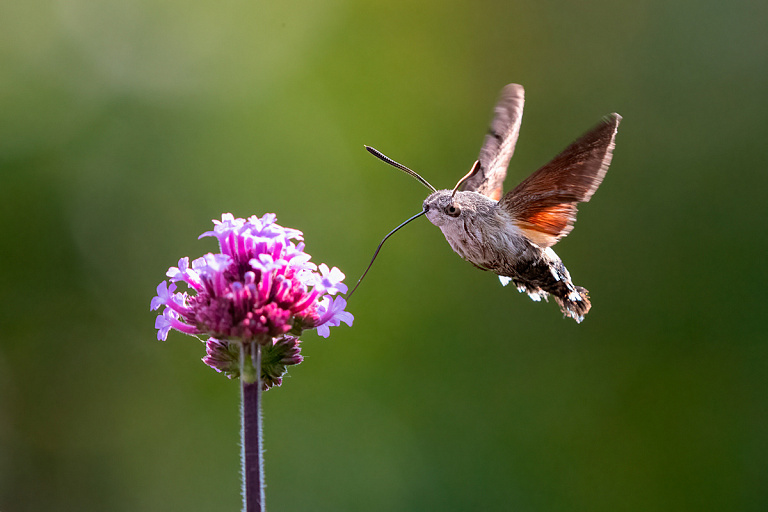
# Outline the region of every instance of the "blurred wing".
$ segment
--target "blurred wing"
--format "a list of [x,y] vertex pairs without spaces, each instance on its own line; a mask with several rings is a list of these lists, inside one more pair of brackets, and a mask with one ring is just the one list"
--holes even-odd
[[605,118],[602,122],[571,145],[550,162],[535,172],[501,199],[500,206],[512,215],[518,225],[527,237],[541,247],[550,247],[571,231],[575,222],[578,202],[587,202],[601,183],[610,164],[618,125],[621,119],[620,115],[613,113]]
[[502,91],[494,110],[494,117],[481,149],[479,157],[479,164],[474,170],[472,174],[459,189],[465,191],[475,191],[498,201],[502,195],[502,184],[506,175],[508,165],[513,153],[518,136],[521,122],[524,104],[524,90],[522,86],[517,84],[508,84]]

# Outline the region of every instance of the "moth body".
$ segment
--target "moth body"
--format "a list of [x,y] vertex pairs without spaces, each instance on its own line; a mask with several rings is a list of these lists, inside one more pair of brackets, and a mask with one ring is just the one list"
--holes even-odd
[[527,293],[533,300],[538,301],[552,295],[561,307],[564,314],[580,322],[590,306],[586,289],[574,285],[567,269],[551,247],[543,248],[531,241],[516,224],[514,218],[496,201],[476,192],[458,191],[453,195],[451,190],[439,190],[427,197],[423,204],[423,209],[430,222],[440,228],[451,248],[460,256],[482,270],[488,270],[500,276],[501,283],[506,284],[511,280],[521,292]]

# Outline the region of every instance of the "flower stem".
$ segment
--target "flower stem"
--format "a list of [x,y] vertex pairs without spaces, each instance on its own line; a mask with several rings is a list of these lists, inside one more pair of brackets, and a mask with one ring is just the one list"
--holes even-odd
[[241,373],[241,465],[243,484],[242,490],[243,500],[243,512],[265,512],[265,507],[263,477],[263,452],[261,402],[261,345],[257,343],[252,343],[248,346],[242,343],[240,361]]

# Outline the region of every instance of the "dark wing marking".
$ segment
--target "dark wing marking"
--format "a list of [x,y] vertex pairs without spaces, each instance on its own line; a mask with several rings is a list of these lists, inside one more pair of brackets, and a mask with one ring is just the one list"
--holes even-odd
[[505,86],[494,109],[494,117],[481,149],[478,160],[480,164],[470,178],[468,178],[460,188],[464,191],[476,191],[495,200],[500,200],[502,193],[502,185],[507,172],[507,168],[515,147],[522,118],[524,103],[524,88],[516,83]]
[[575,222],[578,202],[587,202],[603,180],[611,161],[615,137],[621,116],[613,112],[594,128],[568,147],[550,162],[535,172],[501,199],[499,205],[512,215],[518,225],[526,236],[541,247],[550,247],[571,231]]

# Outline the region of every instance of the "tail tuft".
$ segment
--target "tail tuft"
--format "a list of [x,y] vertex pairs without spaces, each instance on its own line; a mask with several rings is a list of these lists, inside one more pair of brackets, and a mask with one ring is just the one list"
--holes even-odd
[[591,308],[591,303],[589,299],[588,290],[579,286],[575,286],[570,292],[565,293],[561,296],[553,295],[560,308],[562,313],[567,317],[573,318],[579,324]]

